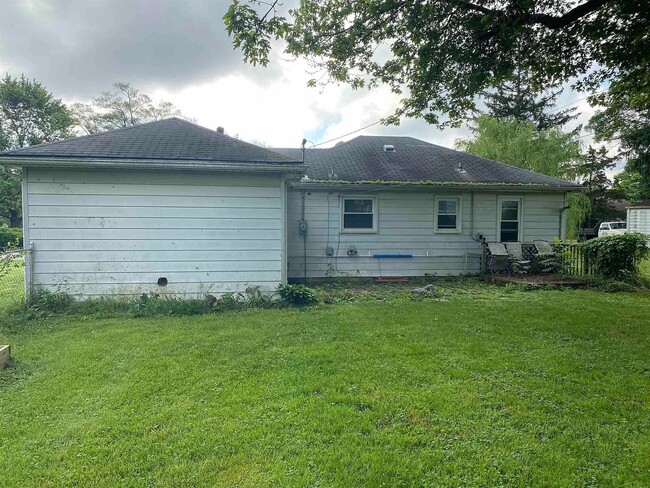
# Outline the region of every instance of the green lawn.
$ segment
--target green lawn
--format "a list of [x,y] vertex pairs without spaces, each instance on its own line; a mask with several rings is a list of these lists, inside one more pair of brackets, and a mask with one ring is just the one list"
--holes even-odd
[[0,330],[0,342],[11,341],[16,359],[11,369],[0,373],[0,484],[4,486],[436,486],[650,486],[650,298],[643,294],[608,294],[592,291],[522,291],[481,285],[464,293],[462,284],[452,293],[442,292],[439,299],[411,301],[405,296],[326,305],[304,310],[259,310],[194,317],[130,318],[99,319],[76,316],[34,321]]

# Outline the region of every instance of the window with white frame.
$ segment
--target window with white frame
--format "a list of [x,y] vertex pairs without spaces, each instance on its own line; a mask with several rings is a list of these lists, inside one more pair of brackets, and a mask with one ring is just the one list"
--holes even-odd
[[461,201],[460,197],[454,197],[443,196],[435,198],[435,212],[434,219],[436,232],[442,232],[455,233],[461,231],[461,221],[460,214]]
[[377,232],[377,201],[376,197],[341,197],[341,231],[346,232]]
[[499,217],[499,223],[498,234],[500,242],[516,242],[521,241],[522,233],[521,225],[522,209],[522,198],[516,198],[504,197],[499,199],[498,211]]

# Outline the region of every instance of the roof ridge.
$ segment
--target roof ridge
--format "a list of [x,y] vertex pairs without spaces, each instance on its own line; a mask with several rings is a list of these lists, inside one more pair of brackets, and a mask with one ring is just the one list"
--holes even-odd
[[208,133],[213,136],[217,134],[217,137],[224,137],[242,144],[247,146],[251,146],[264,151],[272,152],[281,156],[285,158],[290,159],[283,155],[275,151],[271,148],[259,146],[259,145],[251,143],[235,137],[230,136],[224,133],[219,132],[198,124],[185,119],[174,116],[164,120],[175,120],[186,124],[202,130]]
[[[342,141],[329,148],[321,148],[324,149],[337,149],[343,146],[348,145],[353,142],[363,138],[370,139],[395,138],[396,139],[408,139],[422,143],[427,145],[431,145],[435,146],[435,144],[410,136],[386,135],[367,135],[361,134],[347,141]],[[443,147],[442,145],[438,147]]]

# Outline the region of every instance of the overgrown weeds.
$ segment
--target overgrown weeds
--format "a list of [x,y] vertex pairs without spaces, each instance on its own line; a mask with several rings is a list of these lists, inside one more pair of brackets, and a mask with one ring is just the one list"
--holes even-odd
[[[321,303],[328,305],[343,303],[408,303],[426,301],[442,302],[453,301],[474,301],[517,300],[525,301],[543,299],[544,294],[530,293],[558,288],[545,285],[518,285],[497,286],[483,281],[477,277],[436,277],[429,276],[396,283],[378,283],[371,280],[360,280],[340,279],[329,282],[281,285],[275,294],[264,293],[258,288],[250,288],[242,293],[226,293],[220,296],[208,295],[202,298],[182,299],[157,294],[144,294],[136,298],[104,298],[77,300],[65,293],[38,290],[33,297],[32,304],[18,303],[5,311],[9,320],[18,324],[28,320],[64,315],[71,315],[89,318],[177,316],[193,316],[251,309],[267,309],[289,307],[307,307]],[[606,292],[629,292],[645,288],[647,284],[642,277],[634,283],[606,279],[595,276],[587,279],[591,287]],[[435,289],[422,293],[413,293],[414,288],[435,283]]]
[[288,284],[286,285],[280,285],[278,289],[278,293],[285,303],[295,307],[302,307],[314,305],[319,301],[315,291],[302,284]]
[[203,298],[180,299],[175,297],[152,294],[143,294],[136,298],[125,297],[115,298],[104,297],[100,298],[83,300],[76,300],[71,295],[61,292],[54,292],[42,289],[35,292],[32,299],[32,304],[28,306],[23,304],[8,311],[12,317],[26,320],[64,314],[82,316],[105,317],[125,316],[130,317],[175,316],[190,316],[254,308],[274,308],[284,306],[285,302],[262,292],[257,288],[250,288],[242,293],[226,293],[218,297],[211,295],[207,295]]

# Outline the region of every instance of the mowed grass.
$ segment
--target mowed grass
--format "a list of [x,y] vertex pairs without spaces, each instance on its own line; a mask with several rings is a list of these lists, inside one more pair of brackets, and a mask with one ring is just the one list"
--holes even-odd
[[607,294],[591,291],[521,291],[496,287],[489,293],[460,295],[441,300],[342,303],[303,310],[260,310],[185,318],[100,319],[75,316],[29,322],[0,332],[0,342],[11,341],[16,359],[10,369],[0,373],[0,483],[4,487],[33,486],[650,486],[650,298],[644,294]]

